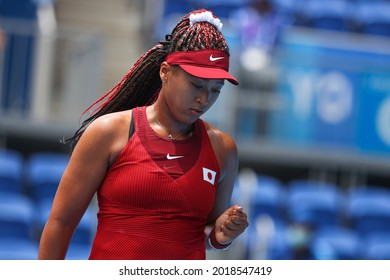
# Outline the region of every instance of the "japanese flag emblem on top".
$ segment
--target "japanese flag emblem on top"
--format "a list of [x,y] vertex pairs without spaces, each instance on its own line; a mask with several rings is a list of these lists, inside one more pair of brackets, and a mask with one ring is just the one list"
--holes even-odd
[[203,177],[204,181],[211,183],[213,185],[214,185],[216,176],[216,172],[207,168],[204,168],[203,166]]

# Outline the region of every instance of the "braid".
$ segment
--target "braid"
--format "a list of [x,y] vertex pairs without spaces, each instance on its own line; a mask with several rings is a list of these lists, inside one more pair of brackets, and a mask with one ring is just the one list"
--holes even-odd
[[164,41],[152,48],[140,58],[126,75],[119,83],[103,96],[86,109],[83,114],[92,109],[95,105],[99,104],[102,100],[107,99],[92,112],[92,116],[83,121],[81,126],[72,137],[64,141],[65,144],[70,144],[72,150],[73,150],[79,139],[90,123],[99,117],[106,114],[130,109],[145,105],[152,100],[161,87],[161,82],[159,74],[159,65],[163,62],[167,52],[167,48],[169,45],[169,41]]
[[[99,117],[109,113],[127,110],[152,103],[157,97],[162,85],[159,73],[161,63],[162,63],[168,53],[182,51],[188,51],[208,49],[216,49],[224,51],[229,55],[229,48],[221,32],[213,25],[207,22],[199,22],[190,26],[189,18],[191,14],[200,12],[205,10],[198,10],[185,15],[179,23],[174,28],[171,35],[166,36],[166,40],[155,46],[143,55],[134,65],[121,81],[108,92],[86,109],[83,113],[92,110],[92,115],[84,121],[79,129],[75,132],[74,136],[64,141],[64,143],[70,144],[72,150],[89,124]],[[96,104],[100,104],[96,109],[91,110]]]

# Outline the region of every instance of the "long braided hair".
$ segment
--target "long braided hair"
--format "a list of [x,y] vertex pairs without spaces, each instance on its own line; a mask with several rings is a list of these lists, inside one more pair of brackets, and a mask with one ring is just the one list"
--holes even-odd
[[189,18],[191,14],[204,12],[206,10],[196,10],[184,16],[174,28],[171,34],[165,36],[165,40],[160,42],[142,55],[120,82],[83,112],[84,115],[87,111],[92,111],[92,115],[84,121],[80,127],[71,138],[65,140],[65,144],[70,144],[72,150],[73,150],[81,136],[90,123],[99,117],[109,113],[132,109],[136,107],[151,104],[156,100],[162,85],[159,73],[161,63],[164,62],[166,55],[172,52],[181,51],[189,51],[207,49],[215,49],[225,51],[229,56],[229,49],[226,41],[223,35],[214,25],[207,22],[201,22],[191,25]]

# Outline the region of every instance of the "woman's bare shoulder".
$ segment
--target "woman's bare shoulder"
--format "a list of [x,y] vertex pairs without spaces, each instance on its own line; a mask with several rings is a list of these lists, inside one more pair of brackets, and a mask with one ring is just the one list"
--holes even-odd
[[97,149],[101,149],[106,151],[109,155],[110,160],[116,157],[126,144],[128,140],[128,135],[130,127],[131,115],[131,111],[123,111],[121,112],[111,113],[100,117],[95,120],[88,126],[80,139],[79,144],[84,143],[93,146]]
[[206,129],[207,132],[209,136],[213,146],[216,146],[222,148],[223,150],[235,152],[237,148],[236,145],[235,140],[234,142],[233,138],[223,131],[217,128],[213,125],[205,121],[203,121],[205,125]]
[[118,129],[125,127],[130,124],[131,116],[131,111],[130,110],[126,111],[116,112],[104,115],[99,117],[91,123],[87,129],[94,130],[100,130],[101,132],[112,133],[118,132]]

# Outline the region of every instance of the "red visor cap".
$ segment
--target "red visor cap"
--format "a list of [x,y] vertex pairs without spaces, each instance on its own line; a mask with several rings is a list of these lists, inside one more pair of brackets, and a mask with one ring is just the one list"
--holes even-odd
[[226,79],[230,82],[235,85],[239,84],[238,80],[228,73],[229,67],[229,59],[228,55],[224,52],[219,50],[198,50],[196,51],[174,52],[167,55],[166,62],[173,65],[179,65],[183,70],[189,74],[199,78],[208,79]]

